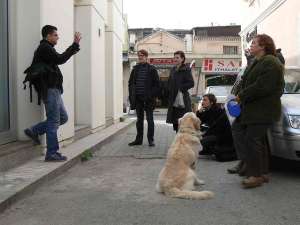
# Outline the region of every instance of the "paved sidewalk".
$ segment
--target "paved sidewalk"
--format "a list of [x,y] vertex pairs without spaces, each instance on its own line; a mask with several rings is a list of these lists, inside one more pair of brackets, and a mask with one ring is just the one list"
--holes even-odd
[[62,154],[66,155],[69,159],[65,162],[55,162],[57,163],[50,162],[48,163],[44,162],[44,156],[38,157],[16,168],[0,173],[0,213],[9,207],[15,202],[26,195],[34,192],[41,184],[54,178],[68,169],[77,163],[81,160],[81,154],[87,150],[91,150],[93,151],[99,148],[111,138],[131,125],[136,121],[132,117],[124,122],[113,125],[105,129],[81,139],[61,149]]
[[144,130],[144,138],[143,145],[130,147],[127,145],[134,140],[136,135],[136,130],[133,126],[125,132],[117,137],[118,138],[111,142],[101,147],[100,151],[96,153],[99,155],[105,157],[123,157],[146,158],[165,158],[166,153],[175,136],[175,132],[173,132],[172,126],[165,124],[165,116],[155,116],[156,120],[155,121],[155,135],[154,140],[157,146],[153,147],[149,147],[147,139],[147,124],[145,121]]

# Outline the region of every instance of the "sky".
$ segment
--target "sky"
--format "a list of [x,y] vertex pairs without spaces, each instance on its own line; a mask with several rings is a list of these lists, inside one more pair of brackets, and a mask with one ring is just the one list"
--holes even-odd
[[241,23],[241,17],[239,8],[242,0],[123,0],[123,8],[124,12],[128,17],[129,28],[142,28],[149,27],[153,28],[176,29],[190,29],[199,26],[205,26],[218,25],[229,25],[233,23],[240,25]]

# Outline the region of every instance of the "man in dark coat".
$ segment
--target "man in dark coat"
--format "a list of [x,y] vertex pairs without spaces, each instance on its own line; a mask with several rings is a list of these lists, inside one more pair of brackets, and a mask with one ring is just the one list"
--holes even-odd
[[74,42],[65,52],[61,54],[57,53],[54,47],[59,39],[56,26],[47,25],[42,28],[42,35],[43,39],[34,54],[33,62],[31,67],[37,64],[44,64],[51,68],[52,73],[44,74],[43,80],[46,86],[45,87],[46,90],[42,90],[42,99],[45,105],[47,119],[44,121],[30,128],[24,130],[24,133],[36,143],[40,145],[39,136],[46,133],[47,147],[47,151],[45,161],[63,161],[67,160],[67,157],[63,156],[58,152],[59,148],[57,133],[59,126],[67,122],[68,116],[61,97],[63,90],[63,77],[58,65],[64,64],[66,62],[75,54],[79,51],[79,45],[81,38],[80,33],[75,33]]
[[143,141],[144,121],[144,111],[146,111],[146,117],[148,125],[148,131],[147,135],[148,141],[150,147],[155,147],[154,138],[154,125],[153,112],[155,105],[156,98],[159,94],[160,89],[158,72],[155,67],[147,63],[148,53],[146,50],[138,50],[138,57],[139,63],[135,66],[131,72],[129,82],[129,96],[130,106],[132,110],[134,109],[136,110],[137,118],[136,126],[137,132],[136,138],[133,142],[129,143],[129,146],[142,145]]

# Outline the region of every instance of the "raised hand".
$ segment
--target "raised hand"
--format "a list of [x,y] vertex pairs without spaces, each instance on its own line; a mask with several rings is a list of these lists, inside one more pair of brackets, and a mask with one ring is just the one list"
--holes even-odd
[[82,37],[81,38],[81,33],[80,32],[76,32],[74,36],[74,42],[78,44],[79,44]]

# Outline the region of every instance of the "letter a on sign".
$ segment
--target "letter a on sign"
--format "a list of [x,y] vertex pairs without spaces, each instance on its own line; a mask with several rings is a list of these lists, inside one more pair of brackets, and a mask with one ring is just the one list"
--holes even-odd
[[227,66],[227,67],[232,66],[230,67],[235,67],[235,66],[233,62],[234,61],[230,61],[230,62]]

